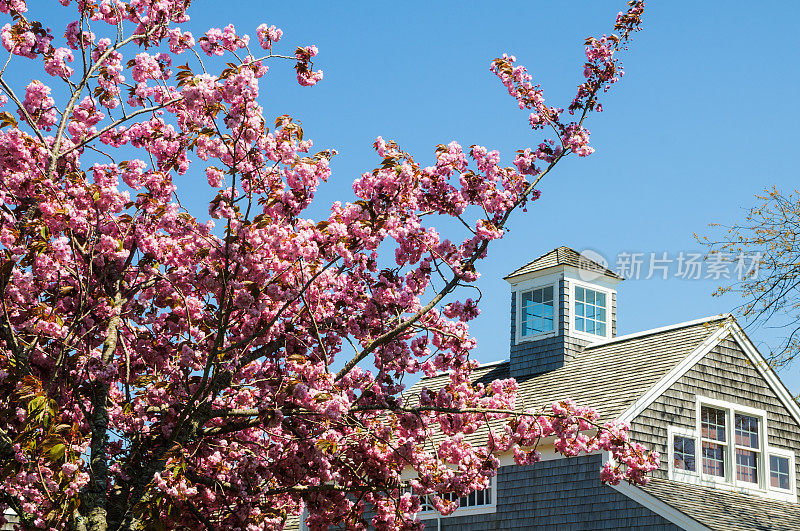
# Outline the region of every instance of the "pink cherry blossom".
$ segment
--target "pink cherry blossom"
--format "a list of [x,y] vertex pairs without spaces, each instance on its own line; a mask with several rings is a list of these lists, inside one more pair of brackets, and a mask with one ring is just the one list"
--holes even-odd
[[[55,108],[55,101],[51,96],[51,88],[38,81],[33,81],[26,87],[23,107],[35,125],[45,130],[50,130],[51,126],[55,124],[58,117],[57,111]],[[21,109],[17,112],[22,119],[26,119],[26,113]]]
[[271,50],[273,45],[279,41],[283,34],[282,30],[273,25],[269,26],[262,24],[257,29],[257,34],[261,47],[266,50]]
[[45,63],[44,67],[46,72],[52,76],[64,78],[70,77],[74,73],[74,69],[68,66],[66,63],[74,61],[74,57],[70,49],[61,47],[55,50],[50,58]]

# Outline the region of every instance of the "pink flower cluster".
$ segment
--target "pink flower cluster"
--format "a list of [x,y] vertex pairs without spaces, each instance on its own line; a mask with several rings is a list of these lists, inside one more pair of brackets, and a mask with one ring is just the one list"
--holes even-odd
[[283,34],[282,30],[273,25],[269,26],[262,24],[257,29],[257,34],[261,47],[266,50],[271,50],[273,45],[279,41]]
[[317,47],[312,45],[312,46],[301,47],[297,48],[295,54],[297,61],[295,68],[297,72],[297,79],[299,84],[303,86],[312,86],[322,80],[323,76],[323,70],[313,71],[313,64],[311,59],[316,56],[318,52]]
[[0,13],[23,13],[27,12],[27,6],[25,0],[0,0]]
[[171,65],[171,56],[161,53],[154,55],[143,52],[136,55],[131,70],[132,77],[138,84],[150,80],[168,79],[171,75],[171,71],[167,68]]
[[65,35],[68,46],[74,50],[84,49],[94,44],[96,38],[95,34],[88,30],[84,31],[81,27],[81,21],[73,21],[67,25]]
[[169,31],[169,46],[172,53],[177,55],[195,47],[195,40],[193,36],[190,32],[182,32],[180,28],[174,28]]
[[249,35],[237,35],[234,25],[230,24],[222,30],[217,28],[213,28],[207,31],[204,37],[199,38],[199,43],[203,51],[209,56],[216,55],[223,55],[225,51],[234,52],[242,48],[246,48],[249,42]]
[[[38,81],[32,81],[26,88],[23,104],[24,109],[30,117],[35,125],[45,130],[49,130],[56,122],[58,118],[58,113],[55,107],[55,101],[51,96],[51,88]],[[20,108],[17,113],[23,120],[26,119],[26,113]]]
[[0,31],[0,41],[5,48],[12,54],[34,59],[38,55],[46,53],[51,48],[51,44],[53,37],[49,32],[39,27],[29,24],[24,19],[12,25],[9,23],[5,24]]
[[44,69],[47,73],[55,77],[68,78],[74,73],[74,69],[68,66],[67,63],[75,61],[71,49],[62,47],[54,50],[53,54],[45,61]]

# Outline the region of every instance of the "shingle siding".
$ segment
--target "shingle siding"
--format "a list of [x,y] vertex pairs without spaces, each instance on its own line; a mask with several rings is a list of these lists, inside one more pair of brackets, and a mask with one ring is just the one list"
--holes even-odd
[[[602,464],[601,455],[585,455],[577,458],[543,461],[532,466],[507,466],[499,468],[497,478],[496,513],[443,517],[440,521],[441,531],[475,531],[543,529],[595,530],[604,529],[644,529],[658,531],[671,531],[681,529],[664,518],[600,482],[599,473]],[[438,528],[436,519],[424,520],[427,529],[434,530]],[[298,529],[295,524],[287,529]]]
[[[796,455],[800,445],[800,428],[762,376],[758,372],[736,342],[726,338],[721,342],[638,416],[631,422],[633,438],[667,457],[667,427],[671,425],[689,429],[696,429],[696,395],[765,410],[767,414],[768,445],[795,450],[798,480],[800,480],[800,458]],[[667,459],[663,459],[657,477],[667,478]]]
[[[442,531],[479,531],[499,529],[638,529],[669,530],[680,529],[668,521],[600,482],[601,455],[593,455],[574,458],[545,461],[527,467],[511,466],[501,467],[498,472],[497,485],[497,513],[441,518]],[[427,529],[436,529],[436,520],[427,521]]]

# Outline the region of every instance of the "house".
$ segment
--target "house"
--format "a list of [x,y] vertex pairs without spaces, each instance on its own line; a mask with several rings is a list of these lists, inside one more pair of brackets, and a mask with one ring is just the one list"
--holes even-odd
[[[617,419],[629,422],[633,439],[661,453],[662,464],[646,487],[601,485],[598,473],[606,457],[598,454],[568,459],[543,449],[543,461],[530,467],[519,467],[507,456],[500,456],[501,465],[490,493],[470,496],[453,515],[439,518],[432,510],[419,514],[444,530],[563,528],[581,529],[626,528],[669,529],[800,529],[800,507],[797,499],[800,441],[800,408],[735,320],[730,315],[696,320],[623,336],[616,336],[617,287],[620,276],[564,246],[543,255],[505,277],[510,285],[510,358],[506,361],[482,366],[474,375],[480,381],[514,377],[519,381],[519,407],[539,407],[568,397],[597,409],[603,421]],[[445,383],[446,375],[421,380],[416,387],[435,388]],[[477,444],[486,436],[480,432],[473,435]]]
[[[632,438],[661,453],[662,463],[646,487],[601,485],[599,472],[607,457],[598,453],[566,459],[542,443],[542,461],[532,466],[517,466],[509,455],[501,455],[498,473],[490,489],[460,499],[460,509],[443,518],[427,505],[419,515],[434,530],[549,529],[800,529],[800,507],[797,494],[800,469],[800,408],[731,315],[695,320],[623,336],[616,336],[616,287],[622,279],[616,274],[565,246],[543,255],[505,277],[510,285],[510,359],[482,366],[474,372],[476,380],[485,382],[514,376],[519,384],[518,408],[541,407],[566,397],[597,409],[603,421],[619,419],[630,423]],[[423,386],[434,389],[446,384],[447,375],[423,379],[410,390],[412,397]],[[467,437],[476,444],[486,444],[486,431],[479,431]]]

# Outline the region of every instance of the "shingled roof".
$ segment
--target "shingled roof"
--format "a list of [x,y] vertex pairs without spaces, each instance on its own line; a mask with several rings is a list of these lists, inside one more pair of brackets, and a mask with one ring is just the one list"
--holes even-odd
[[730,492],[715,488],[683,483],[678,484],[664,479],[652,479],[643,490],[711,529],[720,531],[749,530],[800,530],[800,506],[796,503],[775,500],[739,492]]
[[569,247],[562,246],[544,254],[506,276],[506,280],[529,273],[542,270],[561,265],[571,266],[579,269],[592,271],[617,279],[623,279],[619,275],[593,260]]
[[[707,319],[615,338],[590,345],[575,357],[566,361],[564,366],[555,370],[523,378],[517,378],[518,386],[517,409],[540,408],[570,397],[579,405],[593,406],[598,412],[602,422],[617,419],[635,402],[725,323],[726,315]],[[487,384],[494,380],[510,378],[509,362],[505,361],[480,367],[474,373],[475,381]],[[409,390],[408,396],[417,396],[423,386],[436,391],[449,382],[448,374],[443,374],[421,380]],[[487,432],[485,428],[465,437],[472,444],[486,444]]]

